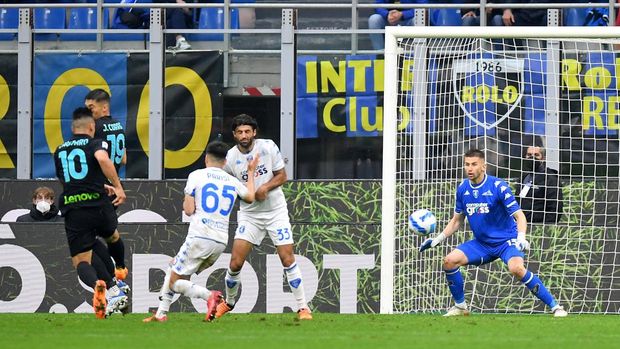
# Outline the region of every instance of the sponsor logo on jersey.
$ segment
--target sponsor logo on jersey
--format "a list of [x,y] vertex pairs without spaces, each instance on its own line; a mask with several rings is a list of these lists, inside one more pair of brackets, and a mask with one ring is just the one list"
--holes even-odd
[[95,192],[96,193],[84,193],[65,196],[63,196],[64,200],[64,205],[72,204],[81,202],[97,200],[100,198],[100,194]]
[[[255,177],[260,177],[258,176],[264,175],[268,173],[268,171],[265,165],[263,164],[259,164],[255,171]],[[247,182],[248,177],[247,173],[247,169],[241,172],[241,176],[242,180]]]
[[464,194],[464,196],[468,196],[471,195],[469,191],[467,190]]
[[489,190],[488,190],[481,195],[485,196],[493,196],[493,193]]
[[489,208],[488,203],[470,203],[466,204],[466,209],[468,216],[471,216],[475,214],[484,214],[489,213]]

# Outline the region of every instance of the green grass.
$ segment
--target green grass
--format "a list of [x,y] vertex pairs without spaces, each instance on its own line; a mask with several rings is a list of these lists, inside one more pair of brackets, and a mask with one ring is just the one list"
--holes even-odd
[[301,322],[296,319],[294,314],[231,314],[213,323],[204,323],[199,313],[173,313],[167,323],[152,323],[144,324],[140,321],[146,315],[134,314],[123,317],[119,315],[106,320],[96,320],[93,315],[79,314],[0,314],[0,348],[181,348],[233,348],[237,349],[270,348],[434,348],[539,348],[617,348],[620,341],[620,316],[606,315],[572,315],[563,319],[555,319],[549,315],[485,315],[475,314],[466,318],[444,318],[438,315],[361,315],[315,314],[315,320]]

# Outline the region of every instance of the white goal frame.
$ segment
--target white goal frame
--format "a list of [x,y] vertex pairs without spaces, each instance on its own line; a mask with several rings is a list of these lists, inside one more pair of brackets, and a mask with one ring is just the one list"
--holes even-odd
[[[418,39],[483,38],[498,39],[515,38],[520,39],[544,39],[548,40],[559,39],[620,39],[620,27],[458,27],[397,26],[390,26],[385,29],[384,95],[382,189],[381,256],[380,313],[391,314],[394,310],[394,265],[396,201],[397,138],[398,68],[398,39]],[[425,62],[419,62],[418,57],[425,57],[425,52],[414,52],[414,77],[413,86],[415,98],[426,98]],[[426,118],[425,103],[415,103],[411,118],[415,129],[424,129]],[[424,155],[424,139],[415,141],[413,153]],[[413,178],[424,178],[425,165],[421,163],[420,167],[413,170]],[[438,222],[438,230],[441,231],[446,222]]]

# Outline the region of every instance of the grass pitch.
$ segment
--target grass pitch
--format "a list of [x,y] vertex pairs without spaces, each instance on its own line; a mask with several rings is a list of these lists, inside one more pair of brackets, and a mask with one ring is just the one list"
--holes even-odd
[[266,348],[373,348],[496,348],[500,349],[517,348],[588,348],[618,348],[620,341],[620,316],[610,315],[571,315],[567,318],[556,319],[549,315],[488,315],[474,314],[470,317],[456,318],[444,318],[439,315],[348,315],[315,313],[312,321],[298,321],[294,314],[230,314],[212,323],[202,322],[202,315],[195,313],[172,313],[167,323],[141,323],[146,314],[117,315],[105,320],[97,320],[94,315],[80,314],[0,314],[0,348],[149,348],[228,348],[243,349]]

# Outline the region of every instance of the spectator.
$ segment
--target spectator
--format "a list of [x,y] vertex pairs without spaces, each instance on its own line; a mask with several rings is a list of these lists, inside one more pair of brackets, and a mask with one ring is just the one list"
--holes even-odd
[[[466,9],[461,9],[462,19],[462,26],[480,26],[480,9],[478,8],[476,9],[468,8]],[[502,10],[496,9],[487,8],[486,13],[487,25],[496,26],[503,26],[502,15]],[[463,2],[465,3],[479,4],[480,2],[477,0],[467,0]]]
[[523,174],[521,181],[520,192],[518,196],[519,203],[526,217],[528,222],[539,223],[556,223],[561,219],[563,208],[563,197],[561,188],[559,182],[558,171],[546,167],[545,158],[545,151],[543,147],[535,146],[529,146],[525,154]]
[[[118,8],[115,17],[117,17],[121,24],[131,29],[145,29],[149,27],[150,22],[149,13],[149,9],[137,8],[126,7],[122,8]],[[121,3],[128,4],[139,3],[139,0],[121,0],[120,4]]]
[[54,203],[55,195],[53,189],[43,186],[35,189],[32,195],[32,206],[29,213],[17,217],[16,222],[62,222],[62,217],[58,215],[59,210]]
[[[176,8],[168,8],[165,10],[166,16],[166,29],[193,29],[193,19],[191,9],[184,7],[180,7]],[[166,40],[166,44],[170,49],[179,50],[186,50],[192,47],[182,34],[168,34]],[[169,3],[186,4],[185,0],[155,0],[156,3]]]
[[[547,9],[533,8],[526,8],[516,9],[504,8],[502,14],[502,21],[504,26],[547,26]],[[528,3],[535,4],[541,2],[536,0],[499,0],[494,2],[498,3],[513,4],[521,4]]]
[[[368,21],[369,25],[369,29],[383,29],[387,26],[404,25],[409,26],[413,24],[415,9],[401,9],[379,8],[375,8],[376,13],[375,13],[370,16]],[[373,49],[378,50],[384,50],[384,34],[370,34],[370,37]],[[426,0],[405,0],[401,1],[381,0],[375,0],[377,4],[387,4],[398,3],[402,4],[425,3],[429,2]]]

